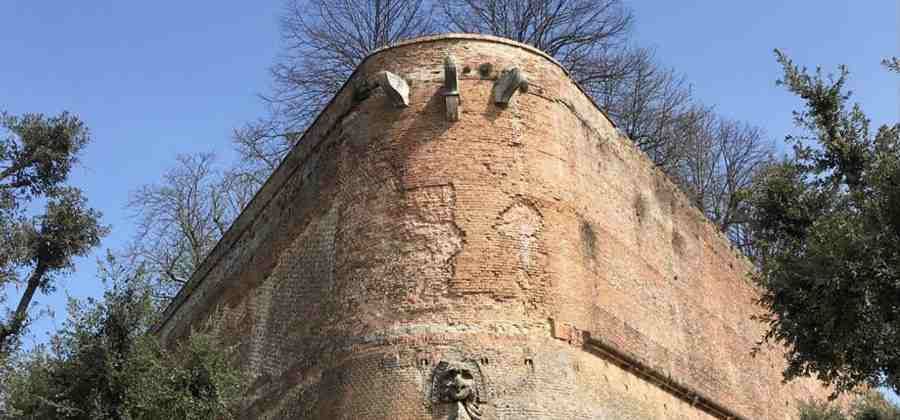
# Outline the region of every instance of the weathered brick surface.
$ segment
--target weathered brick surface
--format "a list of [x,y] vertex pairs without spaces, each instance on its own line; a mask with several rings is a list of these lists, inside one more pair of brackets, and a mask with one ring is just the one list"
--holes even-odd
[[[745,277],[750,267],[659,171],[606,118],[552,60],[526,47],[489,37],[449,36],[417,40],[378,52],[365,61],[217,247],[169,311],[159,334],[170,342],[201,320],[218,313],[242,354],[242,366],[254,377],[245,416],[252,418],[351,419],[447,419],[449,407],[430,398],[432,368],[443,359],[478,361],[485,419],[715,419],[689,398],[649,377],[666,378],[747,419],[784,419],[796,413],[796,400],[825,392],[808,380],[785,385],[780,383],[781,356],[774,348],[752,359],[749,352],[764,330],[749,317],[760,310],[752,304],[756,293]],[[354,100],[353,86],[385,69],[404,78],[410,87],[410,107],[396,109],[379,88],[364,100]],[[457,122],[446,121],[441,88],[445,54],[452,53],[460,67],[461,113]],[[515,65],[530,79],[529,92],[516,94],[508,107],[496,107],[491,98],[493,79]],[[644,372],[590,348],[597,341],[614,348]],[[493,64],[493,73],[485,78],[477,71],[482,63]]]

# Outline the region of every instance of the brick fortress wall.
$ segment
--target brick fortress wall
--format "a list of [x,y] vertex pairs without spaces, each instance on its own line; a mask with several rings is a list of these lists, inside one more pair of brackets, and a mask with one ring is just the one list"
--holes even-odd
[[[707,419],[711,418],[786,419],[796,415],[796,400],[827,393],[811,380],[781,384],[782,359],[777,349],[768,348],[754,358],[749,353],[764,327],[753,321],[755,291],[745,276],[751,267],[651,162],[622,135],[552,59],[529,47],[498,38],[469,35],[447,35],[413,40],[375,53],[365,60],[218,245],[166,313],[158,334],[169,343],[211,315],[220,318],[227,335],[240,349],[242,367],[254,378],[245,415],[252,418],[352,419],[447,419],[462,406],[440,398],[434,372],[446,361],[462,366],[471,379],[482,419]],[[508,106],[497,106],[491,94],[496,79],[515,66],[529,79],[527,92],[517,92]],[[459,121],[447,121],[443,60],[449,54],[457,59],[460,101]],[[409,86],[409,107],[397,107],[381,88],[370,89],[379,71],[400,75]]]

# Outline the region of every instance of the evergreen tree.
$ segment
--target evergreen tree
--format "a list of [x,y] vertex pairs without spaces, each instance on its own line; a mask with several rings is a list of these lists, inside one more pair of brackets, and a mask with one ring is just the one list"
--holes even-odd
[[785,379],[813,375],[834,386],[838,393],[861,385],[886,386],[900,392],[900,134],[900,125],[884,126],[872,132],[869,120],[858,105],[849,103],[850,94],[845,87],[849,71],[842,66],[836,76],[824,75],[820,68],[812,73],[796,65],[784,54],[776,50],[777,58],[783,69],[783,78],[778,82],[804,101],[805,109],[794,113],[795,124],[806,132],[803,136],[787,138],[793,145],[793,156],[770,167],[759,177],[751,195],[754,239],[760,252],[757,278],[763,293],[760,301],[769,313],[765,318],[770,327],[764,339],[787,345]]
[[68,321],[48,344],[12,358],[0,383],[0,413],[4,418],[61,419],[222,419],[235,417],[244,384],[241,374],[234,361],[236,350],[223,344],[212,323],[202,331],[195,331],[173,349],[162,348],[150,328],[158,321],[159,307],[153,293],[153,285],[143,271],[119,264],[111,255],[101,269],[101,277],[109,286],[100,300],[70,301]]
[[[17,304],[0,322],[0,359],[14,349],[20,336],[27,326],[32,300],[37,292],[47,293],[54,290],[59,275],[72,267],[74,257],[85,255],[99,244],[100,239],[108,230],[99,223],[100,213],[88,207],[79,189],[66,185],[69,174],[83,148],[89,141],[89,131],[78,118],[67,113],[52,118],[37,114],[16,116],[0,112],[0,287],[14,285],[24,290]],[[43,203],[44,212],[35,214],[32,209],[41,207]],[[1,303],[5,296],[0,296]]]

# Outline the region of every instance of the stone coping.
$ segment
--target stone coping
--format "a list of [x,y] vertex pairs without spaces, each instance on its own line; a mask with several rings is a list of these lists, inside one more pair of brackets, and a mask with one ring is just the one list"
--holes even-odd
[[506,38],[490,35],[467,33],[446,33],[413,38],[402,41],[376,49],[363,60],[358,67],[363,63],[372,57],[384,51],[406,46],[434,42],[449,40],[465,40],[482,41],[507,45],[517,47],[543,57],[552,62],[563,70],[567,75],[571,76],[566,68],[551,56],[538,48]]
[[541,56],[561,69],[564,73],[606,119],[614,128],[619,128],[607,114],[584,89],[572,76],[568,69],[554,58],[545,52],[533,46],[510,39],[492,35],[468,33],[444,33],[408,39],[377,49],[364,58],[357,67],[357,69],[363,65],[366,61],[382,52],[396,48],[412,45],[450,40],[466,40],[501,44],[522,49],[536,55]]

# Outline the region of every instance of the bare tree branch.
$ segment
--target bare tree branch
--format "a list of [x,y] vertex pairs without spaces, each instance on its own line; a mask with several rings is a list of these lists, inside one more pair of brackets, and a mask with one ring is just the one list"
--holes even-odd
[[144,266],[151,276],[155,276],[162,293],[172,295],[186,282],[251,198],[255,189],[251,183],[244,182],[234,174],[216,169],[214,154],[178,155],[176,166],[165,173],[161,183],[143,186],[132,193],[128,206],[132,209],[137,220],[137,234],[125,254]]
[[696,109],[686,121],[687,126],[681,129],[686,150],[677,166],[669,169],[670,174],[698,207],[731,239],[733,244],[748,255],[753,255],[747,215],[748,207],[747,192],[756,176],[772,162],[773,143],[766,141],[761,128],[719,117],[709,109]]
[[896,57],[889,57],[891,58],[886,58],[882,60],[882,64],[890,70],[897,73],[900,73],[900,58]]
[[449,26],[455,31],[490,34],[532,45],[557,59],[587,91],[592,92],[597,84],[604,81],[621,77],[628,73],[633,58],[626,47],[633,19],[632,14],[619,0],[442,0],[440,2]]
[[683,76],[678,75],[674,71],[661,68],[654,60],[652,52],[640,49],[632,51],[628,70],[620,77],[611,78],[598,82],[593,94],[600,105],[617,124],[620,130],[646,152],[655,163],[665,169],[677,165],[683,150],[683,144],[679,127],[685,127],[686,120],[696,115],[688,87]]
[[432,33],[434,25],[429,2],[422,0],[289,0],[281,22],[281,30],[285,51],[270,69],[274,84],[274,93],[262,97],[270,108],[268,117],[247,125],[235,131],[234,140],[238,150],[249,167],[244,175],[255,178],[258,183],[270,173],[306,128],[343,84],[358,64],[370,53],[377,49],[405,39]]

